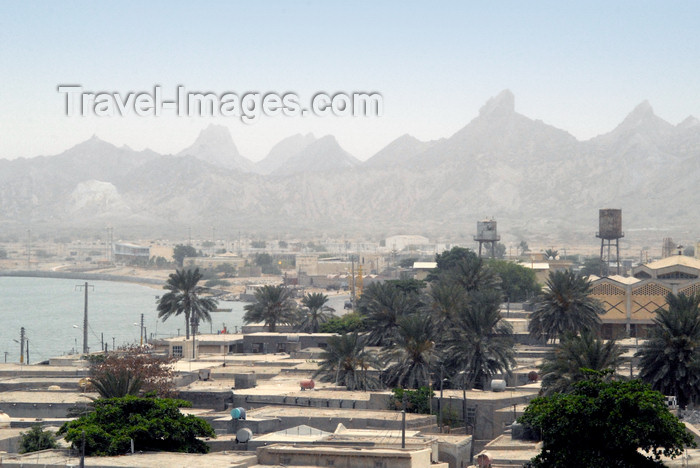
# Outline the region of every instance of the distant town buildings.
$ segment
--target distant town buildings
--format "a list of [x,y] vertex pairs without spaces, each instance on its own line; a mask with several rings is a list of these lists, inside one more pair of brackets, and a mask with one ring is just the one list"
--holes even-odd
[[136,264],[140,265],[147,264],[150,257],[150,247],[137,245],[128,243],[113,243],[113,258],[116,263]]

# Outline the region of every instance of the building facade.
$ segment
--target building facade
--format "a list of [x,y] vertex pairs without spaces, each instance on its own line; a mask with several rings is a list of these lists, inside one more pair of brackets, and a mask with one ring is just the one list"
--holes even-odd
[[631,277],[613,276],[602,278],[592,277],[592,296],[601,302],[605,311],[601,319],[603,324],[602,330],[604,338],[616,338],[625,336],[645,338],[659,308],[667,308],[666,297],[669,293],[690,295],[700,293],[700,260],[682,255],[676,255],[632,268]]

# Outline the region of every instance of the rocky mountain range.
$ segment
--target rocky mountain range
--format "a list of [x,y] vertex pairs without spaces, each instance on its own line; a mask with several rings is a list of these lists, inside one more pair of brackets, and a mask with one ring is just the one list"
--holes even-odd
[[471,122],[448,138],[424,143],[409,135],[401,136],[363,163],[344,151],[333,136],[295,135],[279,142],[261,162],[254,163],[240,154],[226,127],[209,126],[192,145],[174,156],[116,146],[94,137],[58,155],[0,161],[0,224],[5,231],[80,229],[100,230],[110,225],[135,234],[175,236],[191,226],[216,226],[220,230],[282,234],[341,234],[350,235],[412,233],[457,241],[471,239],[477,219],[495,217],[506,242],[536,236],[546,241],[594,238],[599,208],[622,208],[627,239],[635,235],[695,237],[698,232],[700,192],[695,188],[700,177],[700,122],[692,116],[675,126],[656,116],[648,102],[641,103],[613,131],[582,142],[567,132],[517,113],[513,94],[507,90],[490,99]]

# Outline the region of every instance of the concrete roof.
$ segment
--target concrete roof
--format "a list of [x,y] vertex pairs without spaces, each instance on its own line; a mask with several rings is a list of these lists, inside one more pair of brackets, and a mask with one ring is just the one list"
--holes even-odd
[[91,403],[93,400],[87,396],[98,397],[98,393],[82,394],[70,392],[46,391],[9,391],[1,393],[3,403],[49,403],[54,404],[69,403],[73,404],[82,403]]
[[[224,451],[205,454],[192,454],[169,452],[157,452],[137,453],[130,455],[107,457],[85,457],[85,467],[103,467],[164,468],[187,468],[196,466],[211,467],[251,466],[258,462],[255,454],[243,452],[228,452]],[[3,455],[3,464],[11,464],[25,467],[68,466],[78,467],[80,462],[79,457],[70,457],[67,451],[61,450],[49,450],[19,455]]]
[[[288,406],[268,406],[264,407],[251,409],[247,411],[247,419],[270,419],[280,417],[323,417],[332,418],[336,417],[341,418],[345,417],[350,418],[370,418],[376,420],[382,420],[399,422],[402,416],[400,412],[387,410],[369,410],[345,408],[343,409],[335,408],[302,407]],[[406,413],[406,421],[429,419],[429,415],[422,414]]]
[[[202,335],[197,335],[196,340],[197,344],[218,343],[224,343],[231,342],[243,339],[244,334],[200,334]],[[193,339],[191,337],[187,339],[185,335],[173,337],[163,339],[163,341],[171,343],[190,341]]]
[[549,270],[550,266],[549,263],[543,262],[524,262],[519,264],[521,266],[535,270]]
[[693,268],[700,270],[700,260],[696,259],[692,257],[680,255],[675,255],[643,265],[650,269],[659,269],[666,268],[672,266],[685,266]]

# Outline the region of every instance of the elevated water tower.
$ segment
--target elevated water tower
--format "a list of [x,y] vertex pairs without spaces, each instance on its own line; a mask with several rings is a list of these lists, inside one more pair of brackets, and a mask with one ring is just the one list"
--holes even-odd
[[622,230],[622,209],[599,209],[599,230],[596,235],[601,241],[600,259],[601,261],[601,276],[609,276],[610,272],[610,263],[613,261],[611,255],[611,248],[614,243],[615,248],[615,252],[614,256],[617,267],[617,274],[620,275],[619,239],[625,236]]
[[490,244],[491,252],[491,257],[495,259],[495,246],[498,241],[500,241],[500,237],[497,232],[497,221],[493,220],[485,220],[477,222],[477,233],[473,239],[479,243],[479,257],[482,257],[482,246],[485,244]]

